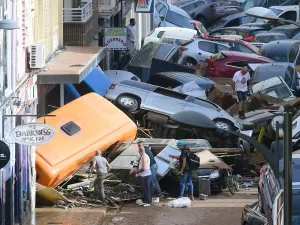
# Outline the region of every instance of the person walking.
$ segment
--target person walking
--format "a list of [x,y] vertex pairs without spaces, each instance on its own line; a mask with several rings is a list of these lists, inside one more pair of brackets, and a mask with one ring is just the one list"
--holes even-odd
[[180,185],[180,197],[183,197],[184,195],[186,184],[190,185],[189,186],[189,198],[193,201],[194,201],[193,190],[194,189],[192,181],[192,172],[190,168],[189,167],[188,163],[190,155],[190,150],[184,141],[179,141],[177,144],[177,148],[181,151],[181,155],[179,156],[169,155],[170,158],[174,158],[178,160],[179,160],[179,169],[180,167],[178,174],[182,176],[181,178]]
[[138,145],[139,149],[139,153],[141,157],[140,160],[139,164],[139,168],[134,171],[134,173],[142,178],[143,194],[143,199],[139,201],[138,199],[137,203],[140,205],[142,205],[145,207],[149,207],[152,202],[152,185],[153,187],[152,180],[152,176],[150,166],[150,159],[148,155],[146,154],[145,149],[142,145]]
[[161,189],[158,182],[157,176],[158,166],[155,160],[152,152],[150,147],[146,146],[143,145],[143,141],[140,141],[137,143],[139,148],[143,148],[145,149],[145,153],[149,156],[150,162],[150,168],[152,176],[152,185],[153,183],[152,192],[152,197],[154,197],[156,198],[152,200],[158,202],[159,202],[159,197],[163,196],[162,195]]
[[89,177],[90,177],[96,167],[97,177],[94,183],[95,192],[104,205],[106,205],[105,200],[104,185],[104,181],[110,169],[110,166],[106,159],[103,156],[102,158],[102,153],[99,149],[98,151],[97,149],[95,158],[93,159],[93,163],[91,169]]
[[248,91],[251,91],[253,94],[252,87],[252,83],[250,77],[249,71],[249,67],[248,66],[244,66],[241,70],[236,72],[234,75],[232,81],[233,79],[232,87],[235,95],[237,95],[238,102],[239,106],[239,118],[241,119],[245,119],[245,102],[247,99]]
[[127,37],[128,41],[130,41],[133,45],[135,42],[135,38],[136,28],[135,24],[136,25],[135,19],[133,18],[130,19],[130,23],[131,24],[127,25],[126,29],[127,27]]

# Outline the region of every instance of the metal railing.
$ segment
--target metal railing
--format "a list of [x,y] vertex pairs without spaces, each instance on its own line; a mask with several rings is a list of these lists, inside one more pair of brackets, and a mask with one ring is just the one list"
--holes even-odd
[[77,8],[64,8],[63,11],[63,22],[74,22],[84,23],[86,22],[92,17],[93,13],[92,0],[82,0],[81,5],[81,7]]

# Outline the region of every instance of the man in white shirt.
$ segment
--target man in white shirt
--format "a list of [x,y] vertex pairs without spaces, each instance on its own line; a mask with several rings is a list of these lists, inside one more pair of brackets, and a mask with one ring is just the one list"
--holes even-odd
[[129,41],[134,44],[135,42],[135,31],[136,33],[135,19],[133,18],[130,19],[130,23],[131,24],[127,25],[127,37],[128,41]]
[[236,94],[237,95],[239,106],[239,118],[241,119],[245,119],[245,102],[247,98],[248,93],[249,89],[252,93],[252,84],[249,72],[249,68],[248,66],[244,66],[241,70],[236,72],[233,77],[233,82],[232,87],[235,95]]

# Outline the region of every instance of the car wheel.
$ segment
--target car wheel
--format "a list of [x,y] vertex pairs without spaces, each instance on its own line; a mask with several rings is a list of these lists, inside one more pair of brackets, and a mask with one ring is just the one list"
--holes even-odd
[[258,202],[259,210],[261,213],[265,213],[264,212],[262,204],[262,198],[259,190],[258,195]]
[[188,66],[193,66],[197,65],[197,61],[195,59],[191,58],[187,58],[186,63],[184,63]]
[[207,27],[207,22],[206,18],[200,15],[201,16],[199,16],[195,19],[202,23],[203,26],[206,27]]
[[119,96],[116,100],[117,105],[121,108],[130,112],[133,112],[137,110],[139,106],[139,104],[138,100],[134,97],[127,95],[121,95],[123,96]]
[[217,127],[218,128],[226,130],[232,130],[232,126],[230,122],[222,120],[214,120],[214,122]]

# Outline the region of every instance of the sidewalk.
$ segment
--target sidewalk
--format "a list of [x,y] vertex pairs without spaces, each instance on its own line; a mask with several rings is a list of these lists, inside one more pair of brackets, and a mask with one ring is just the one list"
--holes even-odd
[[59,225],[100,225],[106,214],[106,208],[89,209],[81,208],[66,209],[48,208],[37,208],[34,216],[28,221],[26,225],[48,225],[52,224]]

